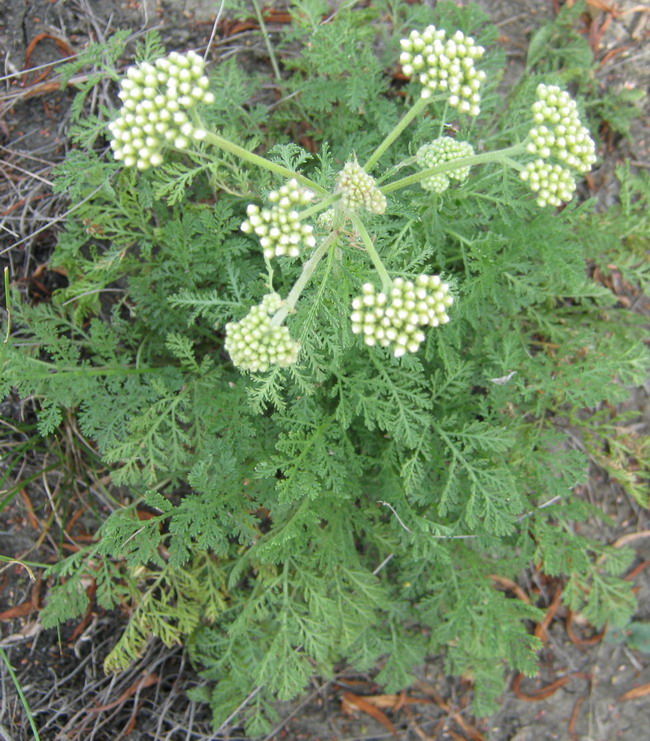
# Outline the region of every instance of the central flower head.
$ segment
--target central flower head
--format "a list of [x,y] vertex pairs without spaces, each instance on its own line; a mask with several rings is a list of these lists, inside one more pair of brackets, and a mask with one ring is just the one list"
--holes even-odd
[[386,198],[377,186],[375,179],[364,170],[355,159],[346,163],[337,180],[337,190],[341,191],[343,205],[350,210],[355,210],[362,208],[376,214],[383,214],[387,206]]

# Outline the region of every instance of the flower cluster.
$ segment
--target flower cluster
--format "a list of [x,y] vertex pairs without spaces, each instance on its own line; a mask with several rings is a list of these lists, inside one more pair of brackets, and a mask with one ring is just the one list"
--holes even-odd
[[199,102],[210,103],[214,101],[214,94],[207,90],[210,82],[204,72],[204,59],[192,51],[184,55],[174,52],[152,64],[144,63],[133,66],[128,69],[118,94],[123,102],[119,117],[109,125],[112,136],[111,146],[116,160],[122,160],[127,167],[135,166],[142,170],[159,165],[163,162],[162,151],[166,144],[180,149],[185,149],[192,139],[199,140],[205,137],[205,131],[194,126],[187,113]]
[[260,304],[253,307],[241,321],[227,324],[225,346],[235,366],[253,372],[266,372],[272,364],[286,367],[296,362],[301,345],[290,337],[288,328],[284,326],[272,326],[271,317],[280,308],[282,301],[277,292],[265,295]]
[[377,186],[374,178],[370,175],[355,160],[347,162],[343,169],[339,174],[337,182],[337,189],[342,193],[342,202],[347,209],[354,210],[362,207],[375,214],[383,214],[387,206],[386,198]]
[[576,183],[571,172],[557,164],[552,164],[538,158],[533,162],[527,164],[520,173],[520,177],[529,184],[530,189],[537,194],[537,202],[540,207],[548,205],[559,206],[564,202],[570,201],[576,188]]
[[[520,173],[521,177],[537,195],[537,203],[542,207],[549,205],[558,206],[571,199],[576,187],[576,183],[570,168],[580,173],[588,172],[596,160],[595,145],[587,129],[581,122],[578,114],[576,102],[564,91],[557,86],[541,84],[537,87],[537,99],[531,108],[536,126],[529,131],[527,151],[539,157],[534,161],[529,163]],[[551,160],[559,160],[562,165]]]
[[383,347],[394,346],[393,353],[398,358],[407,352],[416,353],[425,338],[422,328],[429,326],[434,327],[448,322],[447,308],[453,303],[453,298],[449,293],[449,286],[436,275],[419,275],[414,283],[397,277],[388,296],[384,292],[376,293],[374,285],[367,283],[362,286],[362,295],[353,299],[351,319],[353,333],[362,335],[365,343],[370,346],[378,344]]
[[247,210],[248,219],[240,225],[243,232],[256,234],[264,251],[264,256],[268,258],[282,256],[299,257],[301,244],[314,248],[316,241],[313,232],[313,226],[301,222],[300,215],[295,207],[308,204],[313,197],[313,192],[300,186],[297,180],[293,179],[277,190],[269,193],[268,198],[274,205],[269,209],[261,209],[255,204],[248,205]]
[[[448,137],[441,137],[420,147],[416,155],[417,164],[422,169],[428,169],[453,160],[474,155],[474,150],[471,144]],[[462,183],[468,176],[471,168],[468,166],[430,176],[420,181],[421,188],[438,193],[444,192],[449,186],[452,179]]]
[[595,144],[585,126],[581,123],[575,102],[566,91],[562,91],[558,86],[541,84],[537,88],[537,99],[532,108],[534,120],[537,125],[529,133],[528,151],[544,159],[554,157],[582,174],[588,172],[596,161]]
[[445,31],[430,25],[422,32],[415,30],[411,32],[408,38],[400,41],[403,52],[400,57],[403,73],[408,76],[417,74],[422,85],[421,97],[427,98],[437,91],[448,93],[447,104],[474,117],[480,113],[480,86],[486,75],[484,71],[475,69],[475,61],[481,58],[485,51],[483,47],[476,45],[474,39],[458,30],[448,39]]

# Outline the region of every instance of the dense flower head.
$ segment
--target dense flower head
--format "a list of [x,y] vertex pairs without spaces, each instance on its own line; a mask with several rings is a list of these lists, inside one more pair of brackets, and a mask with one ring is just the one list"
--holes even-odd
[[351,320],[353,333],[362,335],[364,342],[370,346],[392,347],[395,356],[400,357],[407,352],[416,353],[426,337],[422,329],[428,326],[435,327],[448,322],[447,308],[453,304],[453,298],[449,292],[449,287],[438,275],[418,275],[414,282],[400,278],[396,278],[388,295],[382,292],[377,293],[374,285],[370,283],[363,284],[361,296],[353,298]]
[[555,158],[581,173],[587,173],[596,161],[595,146],[587,128],[580,121],[576,103],[567,92],[554,85],[539,84],[537,88],[537,99],[531,108],[536,126],[529,133],[528,151],[544,159]]
[[[416,155],[417,164],[422,169],[427,169],[435,167],[443,163],[452,161],[456,159],[474,156],[474,149],[470,143],[457,140],[450,137],[441,137],[420,147]],[[421,188],[438,193],[444,192],[449,186],[452,179],[462,183],[468,176],[471,168],[467,166],[430,176],[420,181]]]
[[187,148],[192,140],[205,139],[206,132],[192,123],[187,113],[199,102],[210,103],[214,101],[214,94],[208,90],[209,81],[204,72],[205,63],[202,57],[191,51],[186,54],[172,52],[166,57],[160,58],[153,64],[146,62],[129,67],[118,94],[123,103],[119,117],[108,125],[112,135],[111,146],[116,160],[122,160],[127,167],[136,167],[143,170],[161,164],[163,160],[162,150],[167,146],[183,149]]
[[483,56],[485,49],[477,44],[471,36],[466,36],[460,29],[448,38],[445,31],[430,25],[421,32],[415,30],[411,32],[408,38],[400,41],[402,52],[400,57],[403,73],[408,76],[417,75],[422,86],[421,97],[428,98],[435,92],[448,93],[447,101],[449,105],[472,116],[478,115],[480,111],[480,86],[486,76],[484,71],[475,69],[475,61]]
[[300,255],[302,245],[314,248],[316,241],[313,232],[313,226],[302,222],[296,207],[308,204],[313,197],[313,192],[302,186],[294,178],[277,190],[270,192],[267,197],[274,205],[269,209],[262,209],[253,203],[247,206],[248,219],[240,225],[243,232],[256,234],[267,258],[282,256],[296,257]]
[[533,162],[527,164],[520,174],[521,178],[526,181],[533,192],[537,194],[537,202],[540,207],[548,205],[559,206],[564,202],[570,201],[576,188],[576,183],[571,171],[556,164],[551,164],[542,159],[538,159]]
[[362,208],[376,214],[383,214],[387,206],[386,198],[379,189],[374,178],[361,167],[355,159],[346,163],[343,169],[339,174],[337,182],[337,189],[342,193],[342,201],[345,207],[351,210]]
[[296,363],[300,349],[300,344],[292,339],[286,326],[275,326],[271,324],[271,319],[283,302],[277,292],[265,295],[260,304],[253,307],[240,322],[226,324],[226,333],[225,348],[231,357],[233,364],[243,370],[254,372],[265,372],[273,365],[285,367]]

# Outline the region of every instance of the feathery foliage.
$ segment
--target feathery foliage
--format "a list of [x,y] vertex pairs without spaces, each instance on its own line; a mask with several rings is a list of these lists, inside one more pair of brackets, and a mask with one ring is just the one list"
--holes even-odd
[[[568,30],[565,22],[539,33],[529,53],[530,72],[504,102],[497,91],[505,58],[493,44],[498,34],[478,8],[377,1],[370,7],[343,6],[324,23],[322,1],[297,0],[278,50],[284,60],[279,101],[266,98],[262,78],[251,79],[232,59],[210,70],[214,102],[195,109],[185,130],[197,146],[177,146],[161,164],[139,173],[91,150],[95,136],[84,136],[57,173],[57,185],[77,208],[60,235],[53,261],[70,281],[49,304],[33,305],[13,292],[11,337],[3,346],[2,390],[40,401],[40,434],[55,434],[63,409],[71,411],[133,503],[112,513],[100,527],[95,543],[51,568],[60,583],[51,589],[42,622],[52,626],[86,610],[85,576],[92,575],[101,607],[129,606],[130,623],[105,662],[107,671],[118,671],[141,654],[153,635],[168,645],[185,643],[207,684],[193,695],[211,703],[217,727],[251,694],[240,716],[250,735],[265,733],[274,717],[273,698],[293,698],[306,687],[314,670],[329,676],[341,660],[363,670],[380,665],[379,680],[392,692],[410,684],[411,670],[429,654],[445,651],[449,672],[474,677],[476,714],[493,712],[509,667],[534,676],[539,643],[528,628],[542,610],[496,590],[491,574],[513,577],[533,564],[551,576],[567,579],[566,600],[596,625],[626,626],[635,610],[634,595],[622,577],[630,554],[575,534],[571,524],[592,513],[573,491],[587,476],[588,459],[562,430],[568,418],[583,427],[587,450],[614,469],[641,449],[631,435],[604,454],[619,427],[605,413],[587,418],[579,412],[626,398],[625,386],[645,381],[648,365],[639,323],[587,269],[588,259],[606,268],[613,245],[626,278],[647,288],[648,272],[641,241],[648,238],[647,182],[621,169],[621,206],[599,215],[593,202],[541,208],[520,176],[537,84],[566,82],[567,52],[555,41]],[[488,48],[476,65],[487,73],[476,118],[420,94],[421,85],[394,77],[401,38],[432,23],[451,37],[459,29]],[[354,300],[370,282],[380,291],[440,273],[454,299],[447,319],[425,328],[418,353],[363,343],[349,319]],[[240,372],[224,349],[227,335],[272,291],[285,298],[270,327],[286,326],[301,348],[298,363],[253,374]],[[317,246],[294,257],[264,258],[255,231],[239,229],[248,217],[284,225],[283,205],[271,195],[288,181],[288,170],[311,189],[313,206],[305,205]],[[476,162],[457,161],[472,171],[440,193],[422,189],[414,173],[417,148],[446,133],[474,145]],[[338,173],[354,158],[373,175],[352,185],[371,188],[364,211],[353,212]],[[647,472],[621,482],[643,500]],[[154,36],[138,57],[153,63],[162,51]],[[117,57],[120,38],[101,53],[76,65]],[[570,63],[583,67],[585,50],[574,46]],[[551,69],[539,68],[548,45],[553,50]],[[413,111],[411,127],[396,128],[406,111]],[[252,152],[269,156],[261,170]]]

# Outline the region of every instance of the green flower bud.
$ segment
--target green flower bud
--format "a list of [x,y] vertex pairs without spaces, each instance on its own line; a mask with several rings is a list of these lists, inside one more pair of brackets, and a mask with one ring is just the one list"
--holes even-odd
[[363,208],[375,214],[383,214],[387,206],[387,200],[376,184],[375,179],[364,170],[355,159],[346,163],[343,169],[339,174],[337,182],[337,188],[342,194],[342,202],[347,209],[352,210]]
[[260,304],[253,307],[241,321],[227,324],[225,347],[236,367],[253,372],[265,372],[273,365],[286,367],[297,362],[301,346],[290,337],[288,328],[284,326],[273,326],[270,320],[280,307],[282,302],[278,294],[272,293],[265,296]]
[[[443,163],[475,155],[471,144],[448,137],[441,137],[426,145],[422,145],[416,155],[417,164],[422,169],[427,169],[435,167]],[[444,192],[449,186],[451,180],[462,182],[468,177],[471,167],[462,167],[457,169],[430,176],[419,182],[423,189],[439,193]]]
[[537,202],[540,207],[548,205],[559,206],[564,202],[570,201],[576,188],[576,183],[571,172],[557,164],[551,164],[541,159],[527,164],[525,168],[520,172],[520,176],[529,186],[533,192],[537,194]]
[[587,173],[596,161],[595,144],[586,128],[580,121],[576,103],[567,92],[562,90],[558,86],[541,84],[537,88],[537,99],[531,108],[535,125],[529,132],[529,141],[527,148],[530,153],[546,159],[555,158],[580,173]]

